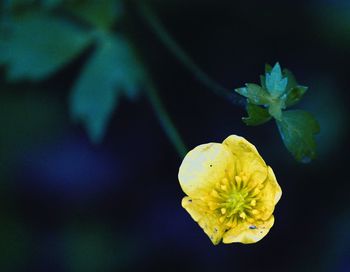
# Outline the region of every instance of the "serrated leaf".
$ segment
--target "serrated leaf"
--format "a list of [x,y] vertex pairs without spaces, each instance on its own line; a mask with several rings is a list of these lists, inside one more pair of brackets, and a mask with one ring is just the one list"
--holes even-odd
[[246,86],[241,88],[235,89],[236,92],[243,96],[244,96],[249,99],[250,102],[257,105],[264,105],[269,103],[269,95],[263,88],[256,84],[247,83]]
[[118,101],[122,93],[131,98],[135,97],[139,90],[139,86],[144,78],[143,70],[141,65],[136,58],[129,43],[120,35],[115,37],[106,37],[98,46],[96,50],[89,60],[83,70],[72,91],[70,99],[70,109],[72,117],[76,120],[82,121],[86,128],[91,140],[96,143],[101,141],[105,133],[106,128],[113,112],[118,105]]
[[109,29],[117,19],[121,17],[123,10],[122,4],[120,0],[91,0],[89,1],[68,1],[65,6],[67,10],[82,20],[96,27],[105,29]]
[[305,111],[299,110],[292,110],[283,112],[282,119],[281,121],[276,121],[283,141],[288,150],[292,153],[296,160],[300,162],[306,163],[316,158],[316,147],[315,134],[319,133],[320,128],[318,123],[316,119],[309,113]]
[[248,115],[248,117],[243,117],[242,119],[245,124],[249,126],[255,126],[263,124],[269,121],[271,118],[270,114],[269,114],[267,109],[261,107],[250,103],[247,103],[247,108],[246,108]]
[[17,19],[11,27],[12,30],[7,38],[1,41],[3,50],[0,51],[0,60],[2,60],[3,64],[7,64],[7,75],[10,80],[26,79],[39,80],[45,78],[58,70],[79,54],[84,48],[88,46],[91,39],[90,35],[82,31],[67,21],[56,17],[38,13],[30,13]]
[[273,97],[279,97],[285,90],[288,82],[288,78],[283,78],[281,68],[279,64],[280,63],[276,63],[270,73],[266,73],[266,87],[268,91],[271,95]]

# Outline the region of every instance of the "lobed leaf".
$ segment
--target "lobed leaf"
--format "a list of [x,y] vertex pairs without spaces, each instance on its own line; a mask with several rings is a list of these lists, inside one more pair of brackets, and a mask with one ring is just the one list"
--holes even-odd
[[7,75],[10,80],[26,79],[41,80],[54,73],[83,51],[82,50],[88,46],[91,41],[91,36],[82,31],[67,21],[56,17],[38,13],[30,13],[15,20],[8,37],[1,36],[0,64],[7,64]]
[[101,141],[105,133],[106,128],[113,112],[118,105],[118,101],[122,93],[126,94],[129,98],[133,98],[138,94],[140,84],[143,80],[144,75],[141,65],[137,60],[128,41],[121,36],[112,37],[108,36],[100,43],[84,68],[73,89],[70,99],[70,108],[71,114],[74,119],[82,121],[86,128],[91,140],[96,143]]
[[248,115],[248,117],[243,117],[242,119],[245,124],[249,126],[255,126],[263,124],[267,122],[271,119],[271,115],[269,114],[268,110],[259,106],[255,105],[251,103],[247,103],[247,107],[246,108]]
[[307,163],[316,158],[316,147],[315,134],[319,133],[320,129],[319,125],[316,119],[309,113],[305,111],[299,110],[291,110],[289,111],[284,111],[282,117],[280,121],[276,120],[282,139],[284,143],[287,148],[293,155],[297,161]]

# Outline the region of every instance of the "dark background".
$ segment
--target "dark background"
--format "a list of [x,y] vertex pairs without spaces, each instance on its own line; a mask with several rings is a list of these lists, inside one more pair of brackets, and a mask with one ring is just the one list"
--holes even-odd
[[89,52],[46,80],[39,82],[24,81],[10,84],[5,79],[5,69],[1,69],[0,113],[0,271],[337,271],[341,272],[350,271],[350,232],[348,115],[350,46],[350,4],[346,1],[218,1],[149,1],[171,34],[200,67],[224,86],[231,89],[242,86],[247,82],[257,82],[265,64],[278,62],[293,71],[300,83],[310,87],[304,99],[295,108],[307,109],[318,118],[322,132],[317,136],[319,157],[309,164],[298,164],[284,147],[274,121],[258,127],[247,127],[240,121],[246,111],[215,95],[198,81],[159,41],[140,17],[133,3],[126,3],[128,19],[123,28],[133,40],[148,69],[173,120],[189,148],[211,141],[220,142],[232,133],[244,136],[255,145],[265,160],[274,170],[283,193],[275,211],[276,224],[262,241],[251,245],[233,244],[213,246],[208,238],[180,205],[183,194],[178,183],[177,174],[181,159],[163,131],[145,94],[134,103],[123,99],[114,114],[102,143],[96,146],[90,142],[83,127],[72,122],[68,113],[68,97],[72,83]]

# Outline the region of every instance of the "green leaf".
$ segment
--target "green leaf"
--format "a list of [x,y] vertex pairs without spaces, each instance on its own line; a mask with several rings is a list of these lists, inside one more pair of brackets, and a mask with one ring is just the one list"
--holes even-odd
[[56,7],[62,3],[64,1],[62,0],[43,0],[42,3],[43,6],[48,9],[52,9]]
[[243,117],[242,119],[245,124],[249,126],[255,126],[263,124],[270,120],[271,118],[270,114],[269,114],[267,109],[261,107],[250,103],[247,103],[247,108],[246,108],[248,115],[248,117]]
[[247,83],[246,86],[241,88],[235,89],[236,92],[243,96],[247,97],[251,103],[258,105],[265,105],[269,103],[269,95],[263,88],[256,84]]
[[113,25],[116,19],[120,18],[123,12],[122,4],[120,0],[91,0],[89,1],[67,1],[66,9],[79,18],[87,23],[100,28],[107,30]]
[[305,111],[299,110],[291,110],[283,112],[282,119],[281,121],[276,121],[283,141],[288,150],[292,153],[296,160],[300,162],[307,163],[316,158],[316,147],[315,134],[319,133],[320,129],[317,120],[309,113]]
[[270,73],[266,73],[266,87],[272,97],[279,97],[285,90],[288,82],[288,78],[283,78],[281,68],[279,64],[280,63],[276,63]]
[[67,21],[59,18],[38,13],[32,13],[24,16],[17,19],[12,26],[12,30],[9,34],[9,37],[0,41],[1,46],[0,57],[2,64],[7,64],[7,75],[10,80],[26,79],[39,80],[44,78],[54,73],[61,68],[79,54],[82,50],[88,46],[91,39],[90,35],[82,31]]
[[137,94],[139,90],[139,86],[144,79],[144,74],[143,69],[134,54],[129,43],[121,36],[112,37],[108,36],[102,40],[84,68],[73,89],[70,99],[70,109],[73,119],[83,122],[92,141],[96,143],[101,141],[105,133],[106,128],[114,110],[118,104],[119,99],[122,93],[133,99]]

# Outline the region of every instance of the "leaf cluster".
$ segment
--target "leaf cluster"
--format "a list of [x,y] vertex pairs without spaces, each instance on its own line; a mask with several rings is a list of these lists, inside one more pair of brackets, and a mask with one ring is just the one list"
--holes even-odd
[[308,112],[301,110],[286,110],[290,107],[298,103],[302,98],[308,88],[298,84],[292,72],[286,69],[282,70],[278,62],[273,67],[266,65],[265,70],[265,74],[260,76],[260,85],[251,83],[247,83],[244,87],[238,88],[234,91],[247,98],[247,104],[246,109],[249,116],[241,118],[247,126],[255,126],[263,124],[274,118],[277,125],[283,141],[288,150],[292,153],[296,160],[302,162],[308,162],[316,158],[316,145],[315,136],[319,131],[319,125],[316,119]]
[[65,67],[89,48],[93,49],[73,85],[69,99],[70,111],[72,118],[84,124],[92,141],[97,142],[101,141],[111,116],[118,104],[119,99],[123,95],[130,99],[135,98],[139,92],[139,88],[144,80],[144,68],[138,59],[128,38],[120,31],[115,31],[114,26],[120,23],[123,16],[123,3],[118,0],[73,0],[69,1],[55,0],[36,1],[26,0],[11,0],[6,8],[4,18],[1,22],[0,39],[0,65],[5,66],[8,80],[13,81],[27,80],[38,81],[48,78]]

